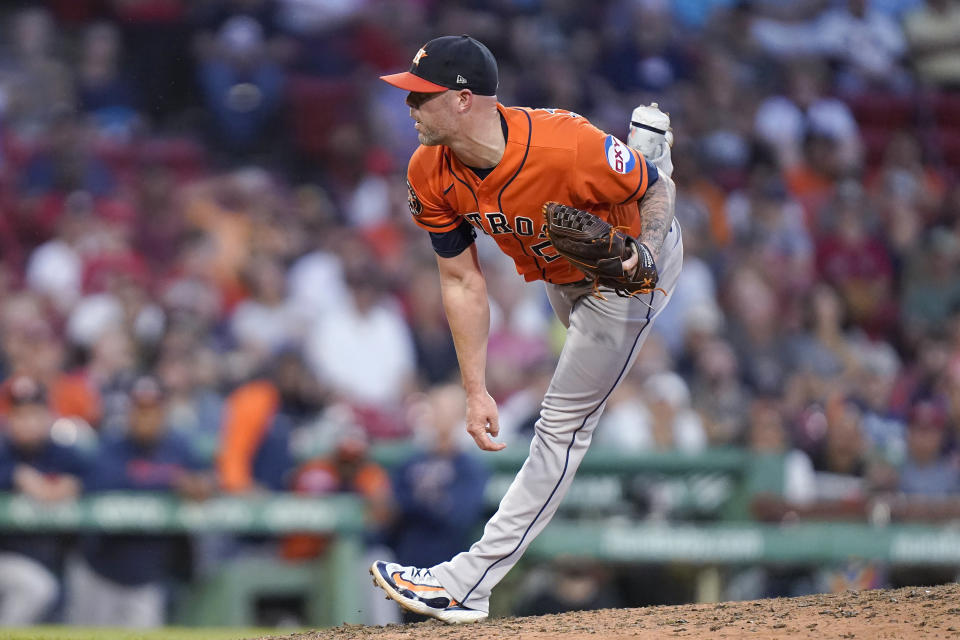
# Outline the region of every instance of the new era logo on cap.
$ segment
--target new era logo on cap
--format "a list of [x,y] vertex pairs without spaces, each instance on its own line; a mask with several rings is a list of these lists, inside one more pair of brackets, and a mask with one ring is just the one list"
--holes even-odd
[[381,76],[384,81],[411,92],[436,93],[451,89],[455,90],[468,89],[479,95],[495,96],[498,83],[498,67],[492,53],[480,42],[466,35],[458,36],[443,36],[430,41],[421,47],[414,57],[409,71]]

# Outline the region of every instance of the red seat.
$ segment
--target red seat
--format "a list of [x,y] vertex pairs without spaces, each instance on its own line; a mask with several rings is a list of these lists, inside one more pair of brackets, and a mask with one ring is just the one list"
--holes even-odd
[[180,179],[185,179],[195,177],[203,173],[207,167],[207,157],[204,148],[195,140],[188,138],[154,138],[143,143],[140,148],[140,158],[142,162],[150,164],[158,164],[168,168]]
[[885,127],[872,126],[861,128],[861,138],[863,142],[865,156],[864,160],[869,167],[875,167],[882,164],[887,147],[897,130]]
[[94,150],[98,158],[108,166],[118,181],[125,185],[132,185],[136,179],[136,163],[137,157],[135,145],[131,143],[109,139],[101,139],[95,143]]
[[936,95],[933,99],[933,107],[934,117],[938,126],[942,128],[947,128],[960,131],[960,92],[949,93],[945,92]]
[[867,93],[852,97],[847,100],[849,106],[860,127],[884,127],[895,130],[909,127],[915,119],[917,101],[915,97],[888,93]]
[[302,75],[292,77],[288,83],[289,111],[296,145],[299,150],[311,156],[319,156],[326,152],[330,133],[340,124],[357,119],[361,108],[357,87],[352,82],[340,79],[328,79]]
[[960,129],[939,129],[935,135],[934,140],[939,149],[940,155],[945,165],[956,171],[960,171]]

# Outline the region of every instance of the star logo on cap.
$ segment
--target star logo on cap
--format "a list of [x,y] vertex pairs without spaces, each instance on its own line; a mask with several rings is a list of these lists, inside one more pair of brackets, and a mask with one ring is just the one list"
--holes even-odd
[[413,64],[418,65],[422,57],[427,57],[427,53],[424,48],[420,48],[417,53],[413,59]]

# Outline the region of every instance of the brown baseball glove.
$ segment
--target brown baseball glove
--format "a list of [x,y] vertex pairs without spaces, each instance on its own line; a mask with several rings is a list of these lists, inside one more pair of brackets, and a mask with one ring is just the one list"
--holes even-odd
[[[621,296],[629,297],[654,292],[659,277],[654,259],[648,247],[608,222],[589,212],[555,202],[547,202],[543,207],[548,238],[557,252],[563,256],[593,280],[596,294],[601,286],[611,289]],[[638,257],[637,264],[631,272],[624,272],[623,263],[635,253]]]

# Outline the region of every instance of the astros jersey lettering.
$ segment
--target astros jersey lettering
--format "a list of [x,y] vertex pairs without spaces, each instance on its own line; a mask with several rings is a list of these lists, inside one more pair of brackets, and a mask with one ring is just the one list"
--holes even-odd
[[545,202],[556,201],[593,212],[636,237],[640,235],[640,216],[636,201],[643,196],[651,179],[649,166],[641,155],[611,135],[607,135],[576,114],[564,110],[505,107],[498,103],[497,108],[507,124],[508,132],[504,154],[498,165],[482,180],[445,146],[420,146],[412,156],[407,175],[411,209],[415,222],[424,229],[437,233],[455,230],[465,220],[482,232],[492,237],[503,251],[515,260],[517,271],[529,281],[541,279],[558,285],[582,280],[585,275],[556,253],[546,236],[542,207]]

